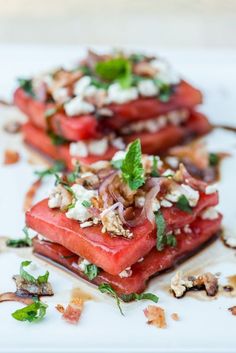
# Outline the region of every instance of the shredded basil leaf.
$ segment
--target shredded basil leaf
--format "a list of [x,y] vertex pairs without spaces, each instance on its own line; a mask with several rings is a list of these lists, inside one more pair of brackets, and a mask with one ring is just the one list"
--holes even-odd
[[131,190],[135,190],[137,189],[144,184],[145,181],[144,176],[144,169],[142,163],[142,159],[141,144],[139,139],[137,139],[131,144],[130,145],[127,153],[126,154],[125,158],[122,163],[121,167],[122,175],[123,180],[128,184]]
[[115,290],[107,283],[103,283],[99,285],[98,289],[99,289],[101,293],[106,293],[111,295],[116,301],[118,307],[121,314],[124,315],[124,314],[121,307],[120,299],[117,294]]
[[149,293],[144,293],[138,294],[136,293],[132,293],[128,295],[123,294],[121,297],[123,301],[128,302],[134,300],[149,300],[154,302],[157,303],[159,299],[155,294]]
[[38,300],[33,303],[21,309],[17,310],[13,313],[11,314],[13,318],[19,321],[37,322],[41,320],[45,317],[48,306],[44,303]]
[[192,213],[192,209],[190,205],[189,206],[189,202],[185,195],[181,195],[178,200],[176,204],[176,207],[183,211],[187,213]]
[[159,177],[160,175],[158,171],[158,160],[156,156],[153,156],[153,162],[151,174],[152,177]]
[[20,275],[26,282],[34,284],[40,284],[47,283],[48,281],[49,276],[49,272],[48,271],[43,275],[38,276],[38,278],[36,278],[27,272],[24,268],[25,267],[29,266],[31,263],[31,261],[24,261],[21,263],[20,270]]
[[35,97],[35,92],[34,94],[33,88],[32,79],[30,79],[18,78],[17,80],[20,87],[29,95],[33,97]]
[[166,83],[165,83],[158,79],[154,79],[155,84],[156,84],[159,89],[158,99],[163,102],[168,102],[171,96],[173,91],[172,86]]
[[75,170],[72,172],[68,174],[67,173],[67,178],[68,182],[72,184],[73,183],[74,183],[79,176],[80,172],[80,166],[79,162],[76,162]]
[[127,88],[131,86],[132,79],[131,64],[129,60],[122,57],[119,57],[105,61],[98,62],[95,67],[95,71],[98,76],[102,79],[106,81],[111,81],[109,82],[116,81],[120,83],[120,84],[123,88]]
[[88,264],[90,265],[86,265],[84,273],[88,278],[90,280],[92,280],[98,276],[99,272],[99,268],[94,264]]
[[156,211],[158,212],[155,212],[155,220],[157,228],[157,241],[156,246],[158,251],[162,251],[164,249],[166,238],[165,236],[166,232],[166,223],[164,218],[161,212],[160,211]]
[[47,133],[50,138],[53,145],[58,146],[65,144],[67,141],[64,137],[57,135],[53,132],[51,131],[47,131]]
[[145,55],[138,53],[133,53],[135,54],[131,54],[129,58],[133,63],[138,63],[144,61],[146,59]]
[[51,168],[45,169],[41,171],[36,171],[35,174],[41,179],[42,179],[47,176],[54,175],[59,172],[63,171],[65,169],[65,165],[63,161],[57,160],[55,163]]
[[219,156],[218,155],[214,153],[210,153],[209,156],[209,165],[212,166],[217,166],[220,160]]
[[17,248],[30,247],[32,246],[32,241],[30,237],[28,232],[28,228],[26,226],[23,228],[23,232],[25,236],[24,238],[16,239],[9,239],[6,241],[6,245],[9,247]]
[[176,247],[177,243],[176,236],[175,238],[174,234],[166,234],[166,243],[167,245],[172,247]]
[[91,207],[91,202],[86,200],[83,200],[82,203],[83,206],[87,208]]

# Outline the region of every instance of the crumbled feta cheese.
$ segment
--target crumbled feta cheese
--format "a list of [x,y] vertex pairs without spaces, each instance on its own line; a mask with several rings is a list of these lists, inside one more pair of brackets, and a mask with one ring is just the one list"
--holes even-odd
[[88,144],[88,148],[89,154],[98,155],[102,155],[107,151],[108,147],[108,141],[106,137],[102,138],[104,139],[96,140],[91,140]]
[[162,176],[166,176],[166,177],[170,176],[174,176],[175,174],[175,172],[173,170],[169,169],[167,169],[167,171],[166,169],[164,173],[162,173]]
[[179,199],[181,195],[184,195],[187,199],[191,207],[195,207],[197,205],[199,198],[199,192],[196,190],[185,184],[180,184],[182,185],[176,185],[172,188],[170,193],[168,193],[165,197],[166,199],[172,202],[178,202]]
[[183,273],[180,271],[178,271],[171,279],[171,288],[173,292],[177,298],[181,298],[187,290],[193,287],[193,281],[187,280],[189,279],[184,278]]
[[70,219],[74,219],[79,221],[84,222],[91,218],[91,214],[89,213],[88,208],[84,207],[82,204],[83,201],[87,201],[90,202],[92,198],[97,196],[97,191],[93,190],[89,190],[78,184],[75,184],[71,187],[76,199],[74,207],[69,209],[66,213],[66,217]]
[[82,141],[77,141],[79,142],[74,142],[70,143],[69,150],[71,156],[76,157],[87,157],[89,153],[88,150],[86,143]]
[[95,109],[93,105],[83,100],[81,97],[77,96],[73,98],[70,101],[63,105],[66,113],[68,116],[72,116],[86,114],[94,112]]
[[144,257],[141,257],[137,262],[139,263],[143,261],[144,259]]
[[135,199],[135,207],[142,208],[144,206],[145,202],[145,197],[143,196],[136,196]]
[[163,60],[157,59],[155,59],[150,61],[150,65],[158,72],[166,72],[168,70],[169,66],[167,62]]
[[207,195],[215,193],[217,190],[216,185],[208,185],[205,190],[205,194]]
[[89,227],[93,225],[93,221],[88,221],[84,222],[80,224],[80,228],[84,228]]
[[150,63],[153,68],[157,71],[156,75],[156,79],[157,78],[164,83],[169,84],[175,84],[179,83],[180,79],[178,74],[174,71],[166,61],[158,59],[155,59],[150,62]]
[[110,85],[108,89],[108,95],[106,101],[107,104],[114,103],[122,104],[132,100],[134,100],[138,98],[138,92],[137,88],[134,87],[123,89],[119,83],[115,83],[111,85]]
[[94,171],[98,170],[105,169],[109,167],[110,163],[108,161],[104,161],[103,160],[95,162],[90,165],[92,169],[96,170]]
[[169,201],[165,199],[161,200],[160,204],[162,207],[166,207],[167,208],[172,207],[172,203]]
[[74,89],[74,93],[76,96],[80,96],[83,97],[86,90],[89,86],[91,83],[91,77],[87,76],[84,76],[78,80],[75,84]]
[[165,158],[165,159],[168,164],[173,168],[174,168],[174,169],[178,167],[179,163],[179,162],[178,158],[170,156],[168,157]]
[[84,259],[78,264],[78,267],[83,273],[86,269],[87,265],[90,265],[91,264],[88,260]]
[[210,207],[208,208],[202,212],[201,217],[202,219],[206,219],[213,220],[218,218],[218,214],[217,210],[213,207]]
[[119,273],[119,277],[122,278],[127,278],[131,276],[132,274],[132,272],[131,267],[129,267],[127,268],[121,272]]
[[177,235],[181,234],[181,230],[179,228],[174,230],[174,234]]
[[192,231],[189,224],[188,224],[184,226],[183,231],[187,234],[193,233],[192,232]]
[[68,92],[67,88],[58,88],[60,89],[53,90],[52,93],[53,98],[56,102],[65,103],[69,98]]
[[71,195],[63,186],[59,184],[53,188],[49,196],[48,205],[49,208],[59,208],[62,210],[66,209],[69,204],[70,204],[72,200],[72,196]]
[[111,143],[114,147],[120,150],[126,149],[125,148],[126,146],[122,138],[120,137],[113,139]]
[[125,157],[127,152],[125,151],[119,151],[115,153],[112,159],[112,161],[123,160]]
[[139,92],[142,96],[147,97],[156,96],[158,94],[159,90],[159,89],[152,80],[148,79],[144,79],[146,80],[141,80],[138,84],[138,88]]
[[52,192],[49,197],[48,203],[48,207],[51,208],[59,208],[61,204],[61,195],[58,193],[56,193]]

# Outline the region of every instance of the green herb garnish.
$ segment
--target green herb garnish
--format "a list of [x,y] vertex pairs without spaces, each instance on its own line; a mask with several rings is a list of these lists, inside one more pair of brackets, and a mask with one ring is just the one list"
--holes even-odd
[[121,297],[124,302],[128,302],[134,300],[138,301],[139,300],[149,300],[154,302],[157,303],[159,299],[155,294],[149,293],[143,293],[139,294],[135,293],[132,293],[128,295],[123,294]]
[[214,153],[210,153],[209,156],[209,165],[212,166],[217,166],[220,160],[219,156],[218,155]]
[[82,203],[83,206],[87,208],[91,207],[91,202],[86,200],[83,200]]
[[65,165],[63,161],[56,161],[54,165],[51,167],[47,169],[45,169],[41,171],[36,171],[35,174],[41,179],[42,179],[47,176],[55,175],[56,173],[61,172],[65,169]]
[[38,300],[33,303],[21,309],[17,310],[13,313],[12,312],[12,317],[17,320],[20,321],[37,322],[41,320],[45,317],[48,306],[44,303]]
[[177,243],[176,236],[175,238],[174,234],[170,233],[171,234],[166,234],[166,245],[173,247],[176,247]]
[[125,88],[130,87],[132,79],[131,64],[129,60],[122,57],[119,57],[105,61],[102,61],[97,63],[95,69],[96,74],[102,79],[109,82],[116,81],[120,83],[123,88]]
[[189,206],[189,202],[185,195],[181,195],[178,200],[176,204],[176,207],[183,211],[187,213],[192,213],[192,209],[190,205]]
[[92,264],[87,264],[85,268],[84,273],[88,278],[90,280],[92,280],[97,277],[99,273],[99,269],[96,265]]
[[76,163],[75,170],[72,172],[68,174],[67,173],[67,178],[68,182],[72,184],[73,183],[74,183],[79,176],[80,172],[80,165],[78,161]]
[[133,53],[135,54],[131,54],[129,58],[133,63],[138,63],[144,61],[146,59],[145,55],[137,53]]
[[158,171],[158,160],[156,156],[153,156],[153,162],[151,174],[152,177],[159,177],[160,175]]
[[21,263],[20,270],[20,275],[26,282],[34,284],[40,284],[47,283],[48,281],[49,276],[49,272],[47,270],[46,273],[43,275],[37,277],[39,278],[36,278],[28,273],[24,268],[30,265],[31,263],[31,261],[24,261]]
[[158,79],[154,79],[155,84],[156,84],[159,89],[158,99],[163,102],[168,102],[171,96],[173,91],[172,86],[166,83],[165,83]]
[[158,212],[155,212],[155,220],[157,228],[157,241],[156,246],[158,251],[162,251],[164,249],[166,241],[166,223],[164,218],[161,212],[160,211],[156,211]]
[[121,314],[124,315],[124,314],[121,307],[120,299],[117,294],[115,290],[107,283],[103,283],[99,285],[98,289],[99,289],[101,293],[106,293],[111,295],[116,301],[118,307]]
[[17,78],[19,79],[17,80],[20,87],[29,95],[33,97],[35,97],[35,92],[34,94],[33,88],[32,79]]
[[6,245],[9,247],[18,248],[27,247],[31,247],[32,245],[32,241],[30,237],[28,232],[28,228],[26,226],[23,228],[23,232],[25,236],[24,238],[16,239],[9,239],[6,241]]
[[144,176],[144,169],[142,163],[142,159],[141,144],[139,139],[137,139],[131,144],[130,145],[127,153],[126,154],[125,158],[122,163],[121,167],[122,175],[123,180],[128,184],[131,190],[135,190],[137,189],[144,184],[145,181]]
[[51,131],[47,131],[47,135],[49,136],[51,141],[53,145],[58,146],[62,145],[68,141],[63,137],[58,135]]

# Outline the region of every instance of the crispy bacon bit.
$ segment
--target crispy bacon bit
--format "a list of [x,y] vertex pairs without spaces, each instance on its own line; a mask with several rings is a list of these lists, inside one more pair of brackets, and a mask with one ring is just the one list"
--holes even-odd
[[55,307],[57,311],[61,313],[62,314],[64,314],[65,310],[64,306],[60,304],[57,304]]
[[200,290],[205,289],[206,292],[208,296],[214,296],[217,294],[218,290],[218,278],[209,272],[204,274],[197,277],[184,277],[182,273],[179,270],[171,280],[171,289],[176,298],[180,298],[183,297],[186,292],[193,289],[196,290]]
[[166,328],[167,324],[166,326],[165,310],[160,307],[152,305],[149,305],[144,311],[144,313],[148,320],[147,323],[155,326],[158,328]]
[[227,309],[232,313],[232,315],[236,316],[236,306],[234,306]]
[[83,302],[80,298],[76,298],[71,301],[66,308],[62,316],[64,320],[71,324],[76,324],[79,322],[80,318],[83,308]]
[[8,292],[0,294],[0,302],[9,301],[19,302],[23,304],[28,305],[33,304],[34,301],[33,300],[31,297],[20,296],[15,293],[11,292]]
[[18,121],[10,121],[6,123],[3,128],[5,132],[12,134],[14,134],[18,133],[21,129],[22,124]]
[[14,164],[18,162],[20,158],[20,154],[16,151],[7,149],[6,151],[5,149],[4,158],[4,165],[9,165]]
[[41,179],[38,179],[31,185],[25,196],[24,200],[23,209],[25,212],[31,208],[33,204],[33,201],[37,192],[41,185]]
[[175,321],[179,321],[179,315],[176,313],[172,313],[171,316],[171,318]]

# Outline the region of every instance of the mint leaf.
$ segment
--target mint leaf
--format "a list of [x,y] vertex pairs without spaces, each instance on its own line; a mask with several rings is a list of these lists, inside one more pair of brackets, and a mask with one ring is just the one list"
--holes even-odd
[[65,169],[65,165],[63,161],[57,160],[55,163],[51,168],[45,169],[41,171],[36,171],[35,174],[41,179],[42,179],[47,176],[54,175],[59,172],[63,171]]
[[166,223],[164,218],[161,212],[159,211],[157,212],[155,212],[155,220],[157,228],[157,241],[156,246],[158,251],[162,251],[164,249],[166,240],[165,234],[166,232]]
[[177,243],[176,236],[175,238],[174,234],[166,234],[166,243],[167,245],[172,247],[176,247]]
[[87,208],[91,207],[91,202],[86,200],[83,200],[82,203],[83,206]]
[[103,283],[99,285],[98,289],[99,289],[101,293],[106,293],[112,296],[116,301],[118,307],[121,314],[124,315],[123,311],[122,310],[120,302],[120,298],[118,296],[116,292],[110,285],[111,284],[105,283]]
[[95,67],[95,71],[98,76],[102,79],[106,81],[112,82],[113,81],[118,81],[124,89],[125,88],[130,87],[132,79],[131,65],[130,61],[122,57],[118,57],[106,61],[102,61],[97,63]]
[[92,280],[97,277],[99,273],[99,269],[96,265],[92,264],[88,264],[90,265],[86,265],[84,273],[88,278],[90,280]]
[[80,172],[80,166],[79,162],[76,162],[75,170],[72,172],[68,174],[67,175],[67,179],[69,183],[73,184],[79,176]]
[[190,205],[189,206],[189,202],[185,195],[181,195],[178,200],[176,204],[176,207],[183,211],[187,213],[192,213],[192,209]]
[[41,320],[45,317],[47,308],[48,306],[42,302],[41,302],[37,300],[37,301],[21,309],[17,310],[13,313],[11,314],[13,318],[19,321],[37,322]]
[[64,137],[57,135],[53,132],[51,131],[47,131],[47,134],[50,138],[52,144],[56,146],[59,146],[65,144],[67,141]]
[[173,92],[173,90],[172,86],[166,83],[165,83],[158,79],[154,79],[155,84],[156,84],[159,89],[158,99],[163,102],[168,102]]
[[32,79],[30,79],[18,78],[17,80],[20,87],[29,95],[33,97],[35,97],[35,95],[33,91],[33,88]]
[[31,263],[31,261],[24,261],[21,263],[20,270],[20,275],[26,282],[34,284],[40,284],[47,283],[48,281],[49,276],[49,272],[47,270],[46,273],[43,275],[37,277],[39,278],[36,278],[27,272],[24,268],[24,267],[28,267]]
[[130,145],[127,153],[125,158],[122,163],[121,167],[122,175],[123,180],[128,184],[131,190],[135,190],[137,189],[144,184],[145,181],[144,176],[144,169],[142,163],[141,143],[139,139],[137,139],[131,144]]
[[156,156],[153,156],[153,162],[151,174],[152,177],[159,177],[160,175],[158,171],[158,160]]
[[32,246],[32,241],[30,237],[28,232],[28,228],[25,226],[23,229],[24,234],[25,236],[24,238],[16,239],[9,239],[6,241],[6,245],[9,247],[17,248],[30,247]]
[[123,301],[128,302],[134,300],[149,300],[154,302],[157,303],[159,299],[155,294],[149,293],[144,293],[138,294],[136,293],[132,293],[128,295],[123,294],[121,297]]

